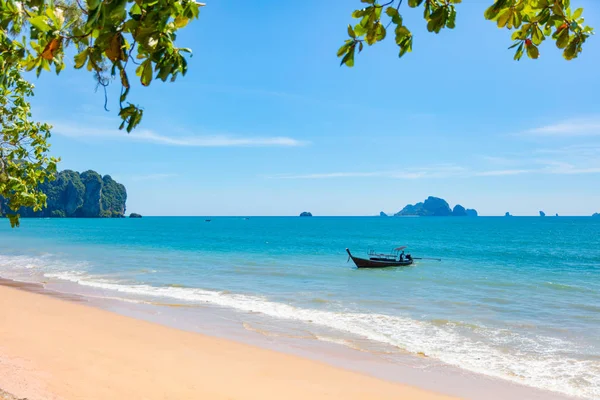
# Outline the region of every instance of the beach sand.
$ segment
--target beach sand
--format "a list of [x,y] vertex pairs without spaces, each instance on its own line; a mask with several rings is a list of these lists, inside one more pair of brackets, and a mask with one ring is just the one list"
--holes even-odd
[[179,330],[123,316],[72,301],[37,293],[29,287],[22,290],[17,287],[0,286],[0,387],[18,398],[33,400],[72,399],[277,399],[407,399],[430,400],[451,398],[408,386],[389,382],[314,361],[227,340]]

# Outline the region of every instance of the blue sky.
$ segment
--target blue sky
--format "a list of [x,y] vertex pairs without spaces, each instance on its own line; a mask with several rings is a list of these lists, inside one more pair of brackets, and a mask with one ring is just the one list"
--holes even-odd
[[[484,20],[483,11],[492,1],[472,0],[458,6],[457,29],[436,34],[427,33],[421,12],[403,7],[405,22],[415,34],[413,52],[399,60],[392,40],[364,50],[353,69],[341,68],[335,53],[344,40],[351,11],[361,2],[344,0],[289,2],[264,0],[256,2],[208,0],[199,18],[179,34],[178,45],[194,49],[188,74],[174,83],[153,82],[149,88],[135,87],[129,99],[145,108],[144,122],[132,135],[119,131],[117,84],[109,92],[109,114],[103,110],[104,94],[94,91],[95,85],[89,73],[68,68],[58,77],[48,73],[35,80],[34,117],[53,123],[52,153],[62,157],[60,169],[93,170],[112,176],[128,187],[128,211],[151,215],[294,215],[307,209],[317,215],[374,215],[380,211],[395,212],[432,194],[474,209],[485,215],[535,215],[538,210],[565,215],[589,215],[600,210],[600,39],[592,36],[579,59],[567,63],[551,42],[543,43],[541,59],[513,62],[509,33]],[[572,0],[573,6],[584,6],[586,22],[600,30],[600,3],[594,0]]]

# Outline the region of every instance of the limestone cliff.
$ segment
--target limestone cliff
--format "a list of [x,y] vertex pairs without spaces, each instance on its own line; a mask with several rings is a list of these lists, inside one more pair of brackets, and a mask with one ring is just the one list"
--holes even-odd
[[[96,172],[91,170],[81,173],[69,170],[65,170],[57,174],[54,181],[43,183],[40,188],[47,195],[47,207],[37,212],[27,208],[21,208],[18,213],[23,217],[123,217],[125,213],[127,195],[125,187],[115,181],[108,175],[102,177]],[[0,214],[10,213],[6,204],[6,200],[0,197]]]

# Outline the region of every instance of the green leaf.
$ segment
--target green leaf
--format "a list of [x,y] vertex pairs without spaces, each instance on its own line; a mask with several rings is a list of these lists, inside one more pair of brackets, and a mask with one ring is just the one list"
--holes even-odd
[[353,29],[351,25],[349,24],[347,28],[348,34],[351,38],[355,39],[356,38],[356,34]]
[[136,3],[134,3],[131,7],[129,11],[129,14],[133,17],[131,18],[137,19],[136,17],[142,16],[141,15],[141,10],[140,6]]
[[174,21],[175,26],[178,28],[182,28],[186,26],[189,22],[189,19],[183,16],[177,16]]
[[578,44],[579,43],[576,37],[574,37],[568,45],[563,52],[563,57],[567,60],[571,60],[577,57]]
[[354,31],[357,36],[362,36],[366,34],[367,33],[367,29],[361,24],[357,24],[354,28]]
[[514,32],[511,37],[512,40],[524,40],[526,37],[526,31],[522,29]]
[[534,44],[533,43],[527,46],[527,54],[529,58],[534,59],[538,59],[539,57],[539,51],[538,47]]
[[499,11],[495,5],[493,5],[486,9],[486,10],[484,13],[484,17],[489,20],[494,20],[498,15],[498,11]]
[[539,45],[545,38],[545,37],[543,33],[537,24],[533,26],[532,35],[532,40],[535,45]]
[[449,29],[454,29],[456,25],[455,26],[456,16],[456,10],[453,8],[448,18],[446,25]]
[[523,43],[520,41],[518,41],[516,42],[507,49],[511,49]]
[[500,28],[504,28],[507,24],[512,15],[513,11],[512,9],[508,9],[499,15],[497,22],[497,26]]
[[340,57],[345,54],[346,54],[353,42],[352,40],[347,40],[345,44],[340,47],[337,53],[337,56]]
[[97,8],[101,2],[101,0],[87,0],[88,10],[93,10]]
[[395,7],[391,7],[391,6],[386,9],[386,13],[388,16],[393,18],[395,16],[399,14],[398,10]]
[[29,23],[37,29],[43,32],[47,32],[51,30],[52,29],[45,21],[46,17],[40,15],[33,18],[29,19]]
[[559,49],[563,49],[568,45],[569,41],[569,30],[565,28],[566,29],[562,29],[556,38],[556,45]]
[[412,36],[406,36],[399,45],[400,46],[400,50],[399,57],[400,57],[404,56],[407,52],[411,52],[412,50]]
[[571,19],[576,20],[580,18],[583,12],[583,8],[579,8],[575,10],[575,11],[571,17]]
[[352,14],[352,17],[358,19],[358,18],[362,18],[365,14],[365,10],[363,9],[359,10],[355,10]]
[[517,50],[513,59],[517,61],[521,59],[523,54],[523,45],[521,44]]
[[152,63],[150,59],[146,59],[142,64],[140,64],[136,70],[136,76],[140,76],[140,80],[142,84],[142,85],[147,86],[151,83],[152,79]]
[[384,26],[380,23],[378,23],[376,30],[376,39],[377,41],[381,41],[385,39],[386,35],[386,30]]
[[344,64],[349,67],[353,67],[354,65],[355,45],[353,44],[350,48],[349,50],[343,58],[340,65],[344,65]]

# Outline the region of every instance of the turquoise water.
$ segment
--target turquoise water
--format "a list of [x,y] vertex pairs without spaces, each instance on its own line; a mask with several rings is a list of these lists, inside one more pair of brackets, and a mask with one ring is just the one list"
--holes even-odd
[[[245,312],[260,312],[267,317],[312,324],[340,334],[364,338],[378,344],[413,353],[419,353],[465,369],[571,395],[600,398],[600,218],[399,218],[341,217],[287,218],[253,217],[249,219],[214,216],[209,224],[204,218],[159,217],[138,219],[25,219],[17,230],[11,230],[7,222],[0,224],[0,276],[41,281],[65,280],[111,292],[116,296],[189,304],[214,304]],[[408,245],[414,257],[441,257],[441,262],[423,260],[405,269],[359,270],[347,262],[346,247],[359,257],[371,249],[387,251],[398,245]]]

